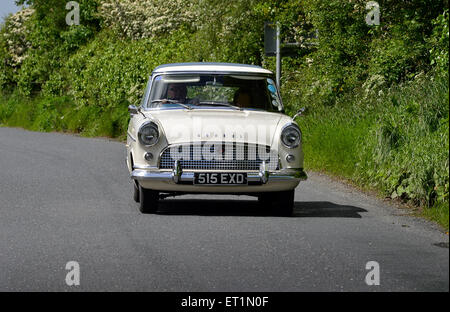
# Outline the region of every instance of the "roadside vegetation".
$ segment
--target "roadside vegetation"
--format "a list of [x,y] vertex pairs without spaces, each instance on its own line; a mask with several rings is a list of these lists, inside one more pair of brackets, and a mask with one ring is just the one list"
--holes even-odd
[[25,128],[40,131],[66,131],[88,136],[104,136],[124,138],[128,121],[127,105],[138,105],[146,81],[153,68],[162,63],[200,61],[233,62],[256,64],[275,70],[275,60],[264,55],[264,21],[279,21],[282,28],[282,41],[302,44],[291,56],[283,59],[282,94],[287,113],[293,115],[300,107],[307,107],[306,115],[297,120],[303,131],[307,169],[323,171],[349,180],[356,185],[378,191],[381,195],[402,200],[416,206],[421,214],[449,228],[449,96],[448,63],[449,37],[447,0],[379,1],[381,18],[380,26],[366,24],[366,1],[358,0],[295,0],[203,1],[161,0],[149,1],[80,0],[80,26],[67,26],[65,22],[67,11],[63,0],[21,0],[28,8],[8,17],[0,27],[0,125]]

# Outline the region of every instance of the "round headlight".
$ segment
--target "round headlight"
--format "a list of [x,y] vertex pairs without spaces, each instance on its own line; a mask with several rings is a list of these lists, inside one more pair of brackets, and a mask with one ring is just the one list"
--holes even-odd
[[159,138],[159,132],[158,127],[154,122],[150,122],[141,126],[138,133],[139,142],[143,145],[148,146],[152,146],[156,144],[158,142]]
[[284,145],[289,148],[294,148],[298,147],[301,141],[301,132],[299,128],[294,124],[290,124],[286,126],[285,126],[281,134],[281,140]]

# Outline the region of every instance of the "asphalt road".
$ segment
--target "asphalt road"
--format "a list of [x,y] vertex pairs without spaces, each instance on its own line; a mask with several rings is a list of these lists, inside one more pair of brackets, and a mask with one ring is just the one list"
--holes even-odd
[[[159,215],[142,215],[132,197],[132,185],[126,168],[124,144],[103,139],[90,139],[55,133],[38,133],[0,127],[0,291],[376,291],[449,291],[449,259],[448,236],[431,223],[411,216],[405,211],[320,175],[311,173],[308,181],[300,184],[296,191],[295,216],[290,218],[263,215],[252,197],[222,196],[185,196],[164,200]],[[80,286],[66,286],[66,264],[76,260],[80,266]],[[380,285],[368,286],[365,281],[368,261],[378,261],[380,270]]]

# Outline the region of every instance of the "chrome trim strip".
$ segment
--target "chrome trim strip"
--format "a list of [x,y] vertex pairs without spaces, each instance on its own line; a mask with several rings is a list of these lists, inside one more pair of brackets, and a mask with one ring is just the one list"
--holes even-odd
[[191,74],[189,75],[201,74],[222,75],[226,75],[257,76],[270,78],[274,78],[274,73],[260,73],[256,72],[240,71],[222,71],[200,70],[191,70],[189,71],[156,71],[152,72],[152,76],[154,81],[154,78],[160,75],[184,75]]
[[135,139],[129,131],[127,131],[127,135],[129,136],[132,141],[136,142],[136,137]]
[[135,165],[134,164],[133,169],[144,170],[158,170],[158,167],[157,166],[143,165]]
[[[175,174],[174,175],[174,171],[153,171],[138,169],[134,169],[131,174],[131,178],[135,180],[158,181],[162,181],[170,183],[193,182],[194,178],[194,172],[183,172]],[[267,171],[268,175],[266,183],[272,181],[277,182],[290,181],[294,180],[299,181],[303,181],[307,179],[307,176],[303,169],[285,169],[274,172],[268,172]],[[247,172],[248,178],[248,182],[259,182],[265,184],[259,172]]]
[[182,168],[180,162],[177,160],[175,160],[172,172],[172,177],[174,182],[177,183],[180,181],[182,174]]
[[135,180],[142,180],[167,181],[171,181],[172,179],[172,173],[170,172],[155,172],[137,169],[132,171],[131,178]]
[[162,64],[156,67],[153,71],[153,72],[157,72],[165,68],[174,68],[182,66],[200,67],[207,66],[223,66],[232,68],[239,67],[258,69],[269,71],[261,66],[258,65],[248,64],[232,63],[224,62],[181,62],[177,63],[174,63]]
[[262,183],[265,184],[267,183],[269,176],[269,171],[267,169],[266,161],[264,160],[261,165],[260,168],[260,170],[258,176],[259,176]]

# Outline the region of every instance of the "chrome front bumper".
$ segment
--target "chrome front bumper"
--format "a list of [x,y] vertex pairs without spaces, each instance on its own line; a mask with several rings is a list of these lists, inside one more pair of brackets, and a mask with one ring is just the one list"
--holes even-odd
[[[155,168],[143,169],[145,168],[135,168],[131,174],[131,178],[139,182],[143,187],[157,190],[194,192],[199,191],[224,192],[228,191],[235,192],[241,192],[276,191],[292,189],[296,187],[300,181],[306,180],[307,176],[303,169],[285,169],[268,172],[263,165],[259,172],[247,172],[247,177],[248,185],[194,185],[194,172],[206,172],[204,171],[183,171],[180,167],[176,165],[173,170],[159,170]],[[222,172],[220,171],[205,171],[208,172]]]
[[[144,180],[153,181],[161,181],[172,182],[176,184],[189,182],[193,183],[194,179],[194,172],[184,172],[180,174],[182,175],[177,175],[172,172],[164,171],[162,172],[150,171],[139,169],[134,169],[131,175],[132,179],[140,181]],[[276,172],[270,172],[267,177],[258,173],[248,173],[247,178],[248,182],[252,184],[265,184],[269,181],[291,181],[296,180],[300,181],[308,179],[306,173],[301,169],[291,169],[287,170],[280,170]]]

